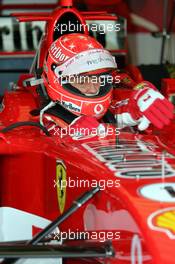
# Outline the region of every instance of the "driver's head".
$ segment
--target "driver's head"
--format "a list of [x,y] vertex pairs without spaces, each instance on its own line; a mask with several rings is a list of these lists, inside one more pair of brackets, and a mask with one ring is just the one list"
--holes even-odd
[[92,77],[87,75],[79,75],[81,76],[76,76],[75,80],[72,82],[72,86],[74,87],[83,94],[87,96],[91,96],[98,95],[100,90],[101,83],[100,82],[100,76],[96,75],[96,81],[93,80],[95,80],[93,76]]
[[43,78],[48,94],[52,101],[56,101],[70,111],[77,115],[89,115],[99,118],[103,116],[107,110],[111,102],[112,90],[112,76],[110,76],[110,71],[116,68],[116,64],[114,59],[109,52],[102,47],[102,45],[93,38],[84,34],[74,33],[62,36],[52,44],[45,59],[44,64]]

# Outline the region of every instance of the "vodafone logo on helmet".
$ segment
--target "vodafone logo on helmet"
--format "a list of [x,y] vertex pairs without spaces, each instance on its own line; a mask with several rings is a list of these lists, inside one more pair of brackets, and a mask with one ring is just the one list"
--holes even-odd
[[97,115],[101,114],[104,110],[104,106],[102,104],[98,104],[96,105],[95,105],[94,109],[94,113]]
[[57,44],[53,43],[50,49],[50,52],[53,57],[58,60],[58,58],[60,62],[61,62],[66,60],[70,57],[65,55],[60,47],[56,47],[56,45]]

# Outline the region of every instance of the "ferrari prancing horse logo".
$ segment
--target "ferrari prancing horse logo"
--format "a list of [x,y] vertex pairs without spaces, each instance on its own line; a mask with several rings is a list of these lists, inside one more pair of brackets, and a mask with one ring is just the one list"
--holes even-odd
[[65,207],[66,197],[66,168],[63,162],[59,161],[57,161],[56,164],[56,175],[57,191],[58,203],[61,214],[63,213]]

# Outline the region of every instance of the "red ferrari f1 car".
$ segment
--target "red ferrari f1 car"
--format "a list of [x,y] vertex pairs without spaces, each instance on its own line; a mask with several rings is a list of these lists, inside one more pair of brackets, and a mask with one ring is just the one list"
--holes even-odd
[[[60,8],[56,9],[53,13],[15,14],[20,21],[47,21],[45,32],[29,74],[21,75],[17,84],[13,86],[11,91],[7,91],[2,98],[0,106],[0,173],[1,177],[0,208],[0,257],[3,263],[17,263],[22,258],[23,262],[38,263],[59,263],[93,263],[140,264],[175,264],[175,248],[175,148],[174,123],[162,131],[150,129],[142,133],[131,129],[117,130],[116,137],[77,137],[74,141],[62,140],[57,136],[51,136],[46,128],[39,121],[38,117],[42,103],[36,94],[36,87],[28,86],[28,81],[34,74],[39,76],[39,70],[42,66],[46,50],[55,39],[59,37],[55,28],[66,22],[72,21],[84,25],[86,20],[109,20],[113,21],[117,18],[102,12],[79,12],[73,8],[70,1],[65,1]],[[69,118],[66,112],[60,113],[56,108],[58,114],[57,118],[66,122]],[[128,89],[117,89],[117,93],[122,95],[127,94]],[[168,96],[168,90],[164,88],[164,93]],[[51,109],[51,115],[55,109]],[[111,124],[114,128],[116,124]]]

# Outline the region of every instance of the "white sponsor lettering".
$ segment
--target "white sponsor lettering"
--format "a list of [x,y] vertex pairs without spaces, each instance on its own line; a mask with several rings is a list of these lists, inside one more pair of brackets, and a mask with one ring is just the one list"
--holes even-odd
[[72,111],[80,113],[81,111],[81,107],[71,102],[62,101],[61,104],[66,108]]
[[70,57],[68,56],[67,56],[63,53],[61,48],[60,47],[56,47],[55,43],[53,43],[50,50],[52,55],[54,56],[54,58],[61,60],[59,61],[64,61],[68,59]]

